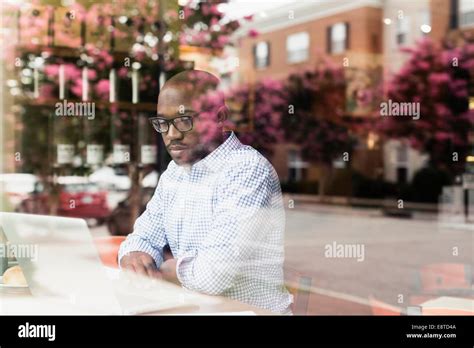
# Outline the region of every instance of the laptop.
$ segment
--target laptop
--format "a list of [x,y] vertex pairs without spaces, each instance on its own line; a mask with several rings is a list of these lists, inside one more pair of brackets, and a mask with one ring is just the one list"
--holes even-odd
[[[17,255],[18,263],[22,269],[32,295],[35,300],[54,300],[54,303],[62,303],[71,309],[71,314],[81,313],[98,314],[140,314],[160,311],[178,307],[199,305],[219,302],[219,299],[195,293],[161,280],[151,279],[137,274],[109,268],[103,266],[85,220],[74,218],[0,212],[0,224],[10,245],[27,254],[28,250],[36,255]],[[16,298],[16,303],[23,301],[31,301],[24,298]],[[51,314],[47,312],[38,314]]]

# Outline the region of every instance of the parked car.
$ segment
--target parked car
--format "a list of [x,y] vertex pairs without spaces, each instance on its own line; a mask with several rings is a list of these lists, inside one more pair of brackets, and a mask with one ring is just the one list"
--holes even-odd
[[[132,232],[133,228],[134,221],[131,221],[130,202],[130,195],[125,199],[118,203],[117,207],[113,210],[109,217],[107,221],[107,225],[109,232],[113,235],[127,235]],[[139,212],[140,214],[146,209],[146,205],[153,195],[155,188],[151,187],[142,187],[141,203]]]
[[95,184],[88,181],[87,178],[71,176],[73,177],[60,177],[58,181],[60,188],[59,200],[60,202],[58,214],[62,216],[77,217],[88,219],[95,219],[99,225],[105,222],[110,213],[107,203],[107,192],[101,189]]
[[17,207],[22,201],[30,196],[33,192],[38,191],[42,191],[42,187],[41,183],[39,179],[36,175],[27,173],[7,173],[5,174],[0,174],[0,188],[6,195],[10,204],[14,207]]
[[159,175],[157,171],[153,170],[143,177],[142,181],[141,182],[141,186],[145,188],[153,188],[153,189],[157,186],[159,179]]
[[[107,192],[99,189],[97,185],[88,181],[87,178],[75,176],[58,177],[59,193],[59,198],[58,215],[68,217],[85,218],[90,225],[93,221],[99,224],[104,223],[110,214],[110,210],[107,204]],[[21,212],[30,213],[44,214],[48,212],[48,194],[36,191],[27,198],[23,200],[17,210]]]
[[[127,173],[119,169],[121,168],[114,168],[105,166],[98,169],[92,173],[89,177],[89,181],[98,184],[102,188],[106,189],[109,191],[119,191],[123,192],[131,189],[131,181]],[[159,177],[158,171],[153,170],[145,175],[142,180],[141,185],[144,187],[156,187]]]
[[122,173],[116,169],[111,167],[105,166],[98,169],[89,176],[90,182],[96,183],[100,187],[108,190],[119,191],[128,191],[131,187],[131,183],[130,179],[126,173]]

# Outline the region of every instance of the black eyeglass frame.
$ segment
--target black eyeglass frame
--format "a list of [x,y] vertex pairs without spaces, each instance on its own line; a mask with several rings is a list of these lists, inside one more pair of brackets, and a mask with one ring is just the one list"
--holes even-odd
[[[151,123],[153,127],[158,133],[163,134],[168,132],[171,124],[180,132],[185,133],[190,131],[193,129],[194,125],[193,119],[199,115],[198,113],[194,113],[196,114],[188,115],[183,115],[177,116],[171,119],[166,119],[168,118],[158,116],[152,117],[148,119],[150,123]],[[188,130],[183,131],[178,128],[174,122],[175,122],[176,119],[186,118],[184,117],[192,119],[191,120],[191,128]],[[161,131],[155,127],[154,121],[156,121],[157,120],[162,120],[166,122],[167,124],[167,130],[165,131]]]

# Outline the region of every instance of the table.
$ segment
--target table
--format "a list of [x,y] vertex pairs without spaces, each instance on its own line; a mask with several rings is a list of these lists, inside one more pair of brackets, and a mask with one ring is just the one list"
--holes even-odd
[[237,315],[242,314],[244,315],[251,312],[255,313],[257,315],[276,315],[273,312],[247,304],[229,299],[221,297],[222,302],[217,304],[206,304],[199,306],[193,306],[176,308],[152,313],[150,314],[155,315],[167,315],[171,314],[194,315],[216,315],[233,314]]
[[442,296],[437,298],[426,301],[420,304],[422,315],[474,315],[474,299],[470,298],[465,298],[445,296]]
[[[0,291],[0,315],[94,315],[103,313],[91,311],[76,307],[54,298],[41,298],[41,302],[28,292],[10,292]],[[209,297],[212,301],[202,301],[196,305],[179,307],[147,313],[143,315],[225,315],[223,314],[244,315],[276,315],[273,312],[247,304],[227,298],[203,295],[203,299]]]

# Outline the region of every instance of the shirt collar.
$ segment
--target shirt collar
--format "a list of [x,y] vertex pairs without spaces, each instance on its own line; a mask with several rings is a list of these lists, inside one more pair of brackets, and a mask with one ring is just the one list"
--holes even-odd
[[217,171],[221,167],[225,160],[231,152],[240,148],[242,144],[237,137],[234,132],[230,132],[230,134],[226,140],[213,151],[201,160],[195,163],[192,167],[197,169],[201,168],[206,167],[211,171]]

